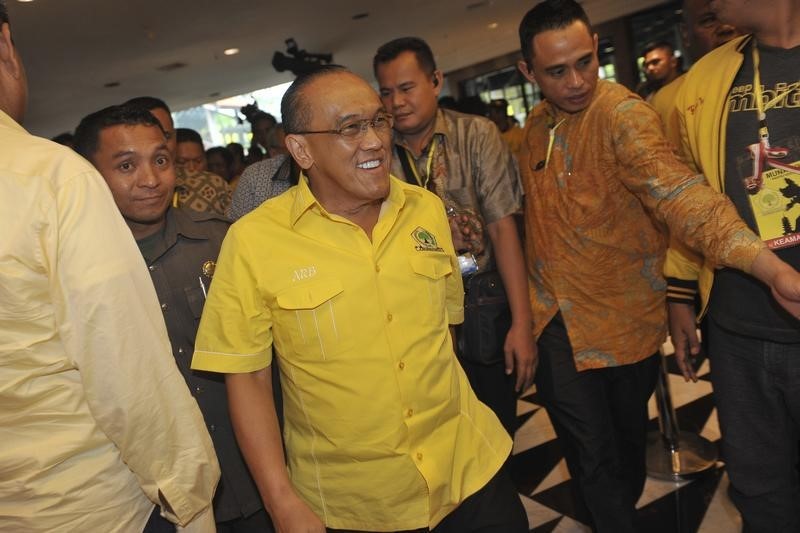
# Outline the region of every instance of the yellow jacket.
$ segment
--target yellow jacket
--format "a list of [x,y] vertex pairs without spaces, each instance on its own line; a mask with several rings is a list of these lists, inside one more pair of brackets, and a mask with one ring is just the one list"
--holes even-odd
[[[678,116],[677,129],[666,123],[668,136],[678,146],[686,162],[698,172],[705,174],[711,187],[718,191],[723,191],[725,162],[726,130],[728,112],[727,95],[743,62],[742,50],[750,40],[750,36],[745,36],[733,40],[708,53],[686,74],[675,100],[675,107]],[[691,303],[698,288],[702,304],[701,317],[706,311],[713,281],[715,264],[707,259],[689,258],[689,253],[670,247],[663,272],[668,281],[667,297],[668,301],[683,301]]]

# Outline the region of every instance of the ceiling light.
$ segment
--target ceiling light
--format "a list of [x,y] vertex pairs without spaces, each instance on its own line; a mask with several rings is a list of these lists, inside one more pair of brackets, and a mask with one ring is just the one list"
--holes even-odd
[[240,52],[239,48],[228,48],[223,51],[224,55],[229,56],[235,55],[239,53]]
[[17,0],[22,3],[32,2],[34,0]]
[[493,30],[497,28],[499,24],[497,22],[493,22],[489,24],[488,25],[488,29]]

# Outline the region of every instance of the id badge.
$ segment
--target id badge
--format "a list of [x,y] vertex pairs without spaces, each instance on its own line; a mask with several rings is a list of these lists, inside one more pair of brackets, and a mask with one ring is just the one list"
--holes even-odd
[[478,271],[478,267],[477,262],[473,254],[469,252],[467,252],[457,256],[458,260],[462,277],[465,277]]

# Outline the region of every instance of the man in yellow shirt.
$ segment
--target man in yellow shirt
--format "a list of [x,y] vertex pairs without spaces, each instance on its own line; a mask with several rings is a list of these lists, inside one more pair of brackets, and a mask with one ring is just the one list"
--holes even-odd
[[[195,345],[193,368],[225,372],[233,422],[239,443],[278,531],[325,531],[325,527],[353,531],[400,531],[428,528],[438,532],[494,531],[503,533],[529,530],[524,511],[507,474],[500,469],[511,449],[511,441],[492,412],[478,401],[455,357],[448,326],[463,321],[463,290],[444,206],[432,193],[389,176],[392,120],[367,82],[340,67],[326,67],[298,78],[283,98],[282,109],[287,147],[304,173],[298,185],[249,213],[232,226],[224,242]],[[286,463],[283,454],[269,378],[274,344],[284,390]]]

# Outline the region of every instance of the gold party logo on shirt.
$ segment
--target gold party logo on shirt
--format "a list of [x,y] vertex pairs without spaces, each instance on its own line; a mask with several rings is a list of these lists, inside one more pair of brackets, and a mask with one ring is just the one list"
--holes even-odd
[[435,237],[430,231],[418,226],[412,233],[412,236],[418,245],[414,248],[418,251],[443,251],[442,247],[439,247]]
[[209,278],[212,278],[215,270],[216,264],[213,260],[206,260],[202,265],[201,270],[203,275]]

